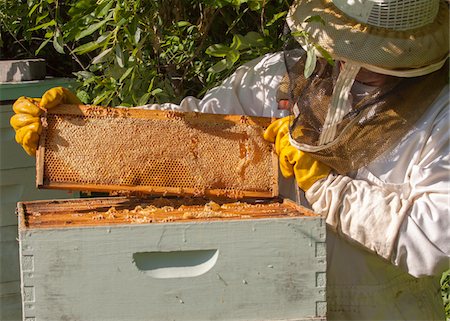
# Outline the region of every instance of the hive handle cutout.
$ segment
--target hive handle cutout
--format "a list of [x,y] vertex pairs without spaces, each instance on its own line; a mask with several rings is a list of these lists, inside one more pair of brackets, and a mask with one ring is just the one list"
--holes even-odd
[[209,250],[173,251],[165,252],[137,252],[133,254],[133,261],[139,271],[140,271],[151,277],[159,279],[195,277],[203,274],[210,270],[216,263],[218,258],[219,252],[217,249],[211,249]]

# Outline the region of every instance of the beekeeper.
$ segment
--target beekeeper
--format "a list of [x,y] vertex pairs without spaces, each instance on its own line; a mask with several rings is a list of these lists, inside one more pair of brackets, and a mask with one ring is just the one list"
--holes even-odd
[[[265,132],[265,138],[273,142],[280,157],[280,170],[285,177],[280,184],[281,194],[301,202],[327,218],[327,320],[445,320],[439,282],[442,272],[450,267],[450,246],[449,179],[450,168],[448,70],[448,2],[436,0],[299,0],[290,9],[287,22],[294,36],[305,30],[308,36],[297,37],[302,49],[266,55],[242,66],[220,86],[211,90],[200,100],[189,96],[179,104],[147,105],[143,108],[279,117]],[[42,98],[41,106],[46,107],[63,102],[77,102],[75,97],[63,89],[53,89]],[[39,125],[21,141],[32,155],[36,149]],[[309,59],[319,56],[314,72],[307,78],[304,74],[305,65],[310,67],[305,51],[309,52]],[[327,62],[315,48],[322,48],[332,56],[334,64]],[[307,19],[317,15],[322,19]]]

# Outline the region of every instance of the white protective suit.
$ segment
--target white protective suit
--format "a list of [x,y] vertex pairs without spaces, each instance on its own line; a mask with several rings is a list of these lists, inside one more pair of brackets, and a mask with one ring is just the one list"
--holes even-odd
[[[450,237],[449,190],[450,159],[449,144],[450,129],[448,85],[411,132],[403,138],[395,149],[382,155],[367,166],[347,176],[333,175],[315,183],[306,193],[307,205],[304,199],[299,199],[294,179],[286,180],[282,178],[280,184],[280,195],[299,201],[325,217],[329,227],[327,235],[327,292],[328,320],[445,320],[439,283],[441,273],[450,267]],[[146,105],[145,108],[275,117],[288,116],[288,111],[278,109],[276,94],[279,83],[286,71],[282,53],[266,55],[242,66],[220,86],[209,91],[201,100],[191,97],[185,98],[180,104]]]

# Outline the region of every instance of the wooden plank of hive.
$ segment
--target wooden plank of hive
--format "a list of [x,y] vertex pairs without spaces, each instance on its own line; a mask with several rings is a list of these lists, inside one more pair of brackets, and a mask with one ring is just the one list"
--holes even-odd
[[148,199],[117,197],[100,198],[56,201],[37,201],[20,203],[19,210],[20,220],[24,225],[19,228],[46,228],[133,224],[180,222],[217,221],[280,218],[318,216],[289,200],[274,199],[258,200],[212,200],[204,198],[156,198]]
[[43,120],[44,127],[37,154],[37,188],[97,191],[121,191],[163,195],[220,196],[230,198],[270,198],[278,196],[278,171],[277,158],[270,143],[263,139],[263,132],[273,119],[264,117],[253,117],[237,115],[223,115],[150,110],[131,108],[108,108],[96,106],[61,105],[48,111]]

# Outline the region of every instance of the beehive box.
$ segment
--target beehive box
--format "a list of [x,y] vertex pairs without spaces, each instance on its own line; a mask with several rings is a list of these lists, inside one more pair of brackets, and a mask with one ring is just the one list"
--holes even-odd
[[325,314],[325,247],[324,222],[312,213],[288,201],[280,202],[273,200],[224,203],[207,201],[194,206],[183,200],[160,199],[143,201],[126,198],[108,198],[19,203],[21,265],[24,320],[240,320],[313,320]]
[[15,143],[15,132],[10,123],[10,118],[14,113],[12,107],[13,102],[25,93],[32,97],[40,97],[47,89],[57,86],[71,86],[74,80],[62,78],[48,78],[44,80],[17,82],[0,82],[0,321],[18,321],[22,319],[20,280],[19,249],[17,229],[17,217],[14,212],[18,201],[23,200],[66,198],[73,197],[68,191],[46,190],[38,190],[34,187],[35,181],[35,163],[33,158],[27,156],[19,144]]
[[[272,120],[252,117],[185,114],[136,110],[114,112],[98,108],[81,106],[77,109],[61,108],[46,116],[46,128],[40,142],[37,176],[39,187],[110,191],[139,192],[139,196],[24,202],[18,204],[23,312],[25,321],[54,320],[276,320],[324,320],[326,312],[325,291],[326,268],[325,245],[325,224],[322,218],[290,201],[278,199],[277,170],[270,144],[261,139],[262,131]],[[181,133],[164,149],[149,138],[162,133]],[[143,126],[147,135],[137,134],[131,145],[116,134],[131,137]],[[118,153],[124,148],[130,153],[149,140],[151,144],[131,156]],[[83,145],[94,134],[96,143],[101,154],[96,154],[90,141]],[[265,173],[249,177],[256,169]],[[133,167],[137,155],[141,166]],[[104,171],[105,161],[110,161],[108,171]],[[199,173],[190,168],[203,167]],[[226,148],[216,149],[218,143]]]

